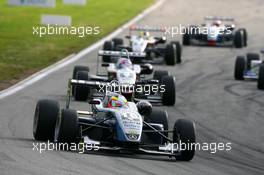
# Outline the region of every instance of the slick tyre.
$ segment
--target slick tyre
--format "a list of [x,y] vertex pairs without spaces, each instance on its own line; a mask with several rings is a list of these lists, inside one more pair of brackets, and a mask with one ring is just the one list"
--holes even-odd
[[195,145],[191,145],[192,143],[196,143],[196,140],[195,127],[193,122],[186,119],[178,119],[175,123],[173,131],[173,143],[178,143],[180,146],[180,142],[186,145],[189,145],[189,149],[182,150],[180,153],[180,155],[175,156],[176,159],[182,161],[188,161],[192,160],[195,154]]
[[56,123],[55,139],[57,142],[66,143],[74,143],[77,141],[78,131],[78,116],[76,111],[74,110],[68,109],[64,109],[61,111],[61,115],[58,119]]
[[244,72],[246,67],[246,63],[245,58],[244,56],[237,56],[235,63],[234,72],[234,78],[237,80],[244,80]]
[[156,70],[158,71],[154,71],[153,78],[155,80],[159,80],[160,84],[162,82],[162,78],[165,76],[169,76],[169,72],[168,71],[160,70]]
[[[114,42],[112,41],[106,41],[103,46],[103,50],[110,51],[114,51]],[[111,56],[102,56],[103,62],[107,62],[107,63],[111,62]]]
[[53,141],[54,139],[54,134],[56,122],[59,115],[60,110],[60,106],[58,102],[53,100],[39,100],[36,106],[34,118],[33,127],[33,135],[35,139],[35,140],[42,141],[46,141],[48,140]]
[[[148,116],[146,116],[146,122],[151,123],[162,124],[164,130],[168,130],[168,115],[166,111],[159,110],[155,109],[152,109],[152,113]],[[149,136],[154,143],[159,143],[164,144],[167,140],[158,134],[156,133],[150,133]],[[164,132],[163,135],[166,135],[164,136],[168,137],[168,132]]]
[[263,90],[264,90],[264,64],[261,64],[259,70],[258,80],[257,85],[258,89]]
[[[90,88],[86,86],[80,85],[76,85],[74,88],[74,97],[76,101],[86,101],[88,98],[90,94]],[[88,81],[89,79],[89,75],[87,71],[81,71],[77,72],[77,74],[76,79],[79,80],[83,80]]]
[[164,76],[162,79],[162,85],[164,85],[165,90],[166,91],[162,93],[162,104],[168,106],[173,106],[175,104],[176,98],[176,93],[175,78],[172,76]]
[[177,52],[176,48],[177,49],[175,45],[173,44],[168,44],[165,49],[165,61],[167,65],[175,65],[177,61]]
[[[81,71],[85,71],[89,72],[89,67],[85,66],[78,65],[74,67],[72,78],[75,79],[77,79],[77,72]],[[74,90],[74,88],[76,87],[72,86],[72,95],[74,95],[75,88]]]

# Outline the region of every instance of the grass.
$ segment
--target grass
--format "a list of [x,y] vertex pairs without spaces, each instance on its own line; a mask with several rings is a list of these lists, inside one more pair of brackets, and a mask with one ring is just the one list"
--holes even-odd
[[[22,7],[8,6],[5,1],[0,1],[0,83],[0,88],[2,89],[10,85],[24,77],[45,67],[59,60],[72,53],[77,52],[90,45],[115,29],[122,24],[126,22],[155,1],[153,0],[88,0],[86,6],[66,5],[57,0],[57,4],[55,8],[31,7]],[[100,35],[91,35],[81,38],[76,36],[62,35],[56,35],[40,37],[32,34],[33,32],[32,26],[40,26],[40,18],[41,14],[49,14],[68,15],[72,16],[72,25],[77,27],[80,26],[100,26]]]

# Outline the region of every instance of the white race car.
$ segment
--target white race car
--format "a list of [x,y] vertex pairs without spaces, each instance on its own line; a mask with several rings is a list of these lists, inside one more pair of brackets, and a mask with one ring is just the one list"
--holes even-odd
[[211,46],[234,47],[239,48],[246,47],[247,45],[247,32],[245,28],[237,29],[235,28],[234,19],[229,17],[220,17],[208,16],[206,17],[205,18],[205,23],[200,25],[201,26],[196,25],[192,25],[184,29],[183,33],[183,45],[194,45]]
[[[92,106],[91,111],[83,111],[71,109],[67,105],[66,109],[61,110],[58,102],[53,100],[39,100],[37,104],[34,117],[33,132],[35,140],[42,141],[53,141],[62,145],[62,149],[71,150],[69,147],[73,144],[82,144],[84,149],[84,153],[88,153],[88,151],[109,151],[113,152],[128,151],[134,154],[141,154],[160,155],[174,157],[178,160],[189,161],[193,159],[195,152],[196,135],[195,134],[195,127],[193,122],[185,119],[177,119],[172,130],[168,130],[168,116],[167,112],[153,109],[151,104],[145,101],[141,101],[136,104],[133,102],[128,102],[125,97],[119,94],[107,92],[102,99],[94,99],[89,102]],[[167,134],[172,132],[172,138]],[[180,145],[185,144],[185,148]]]
[[[89,98],[100,95],[102,91],[109,90],[105,88],[112,88],[112,84],[116,84],[116,88],[118,92],[125,96],[128,100],[133,101],[147,100],[153,103],[160,103],[164,105],[171,106],[175,104],[176,94],[175,82],[175,78],[169,75],[168,71],[155,71],[153,77],[147,79],[145,75],[152,74],[153,70],[152,65],[148,64],[141,65],[133,64],[130,60],[130,56],[137,58],[144,57],[146,53],[139,53],[129,52],[126,50],[124,51],[99,51],[97,56],[110,56],[115,58],[116,63],[103,63],[102,66],[106,68],[106,73],[100,72],[98,71],[103,69],[98,66],[96,75],[89,75],[89,68],[85,66],[75,66],[73,73],[73,78],[69,83],[72,87],[72,94],[76,100],[81,101],[85,101]],[[99,87],[104,87],[104,89]],[[98,63],[99,66],[99,60]]]
[[[166,65],[174,65],[177,63],[181,63],[181,48],[180,43],[176,41],[166,44],[167,40],[165,36],[157,36],[155,37],[150,35],[150,32],[163,33],[166,31],[160,28],[153,28],[137,26],[131,26],[129,35],[125,37],[129,40],[129,46],[124,46],[124,41],[120,38],[115,38],[111,40],[113,41],[108,41],[104,43],[103,50],[111,50],[109,51],[126,49],[132,52],[140,53],[145,52],[146,56],[141,59],[134,59],[132,56],[131,58],[133,62],[142,63],[154,63],[159,64],[165,61]],[[103,59],[104,62],[111,62],[111,57],[107,56],[104,56]],[[141,33],[133,34],[132,31]]]

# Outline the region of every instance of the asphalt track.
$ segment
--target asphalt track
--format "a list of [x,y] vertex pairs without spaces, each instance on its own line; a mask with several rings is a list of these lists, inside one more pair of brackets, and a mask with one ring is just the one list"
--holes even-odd
[[[233,80],[233,70],[235,55],[249,51],[259,51],[263,46],[264,8],[264,0],[224,0],[220,1],[204,0],[168,0],[162,6],[140,21],[140,24],[171,26],[181,24],[193,24],[200,23],[203,16],[212,15],[234,16],[240,26],[246,27],[249,33],[249,46],[245,49],[193,47],[184,47],[183,54],[183,63],[174,67],[155,66],[156,69],[168,69],[177,79],[177,101],[175,107],[161,107],[169,112],[171,126],[177,118],[186,118],[194,120],[196,124],[198,142],[232,142],[232,151],[220,151],[214,154],[204,151],[199,151],[191,162],[178,162],[166,157],[159,157],[136,155],[118,155],[84,154],[54,151],[41,154],[32,150],[32,124],[35,105],[38,99],[47,98],[59,100],[64,106],[67,80],[72,74],[73,64],[51,74],[42,80],[0,101],[0,174],[77,174],[162,174],[197,175],[254,174],[259,175],[264,173],[264,121],[263,117],[264,93],[257,90],[255,82],[239,82]],[[93,52],[74,64],[87,64],[95,73],[96,57],[96,52]],[[181,39],[178,35],[176,39]],[[80,107],[85,107],[82,103]]]

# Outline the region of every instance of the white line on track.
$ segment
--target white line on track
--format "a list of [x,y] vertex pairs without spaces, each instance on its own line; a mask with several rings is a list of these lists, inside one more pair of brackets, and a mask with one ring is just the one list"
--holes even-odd
[[2,91],[0,91],[0,99],[2,99],[15,93],[42,79],[48,75],[82,58],[94,50],[98,48],[106,41],[120,34],[121,33],[130,26],[140,20],[148,14],[156,9],[160,6],[166,1],[164,0],[158,0],[155,4],[150,7],[122,26],[107,36],[98,41],[82,51],[75,55],[71,55],[60,61],[38,72],[25,79],[14,85]]

